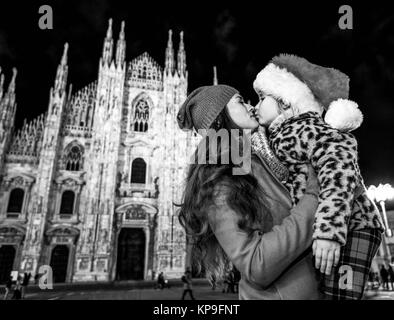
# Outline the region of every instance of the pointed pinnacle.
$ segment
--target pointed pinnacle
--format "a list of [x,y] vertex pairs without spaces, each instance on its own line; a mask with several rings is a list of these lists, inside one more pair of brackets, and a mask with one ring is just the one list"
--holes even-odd
[[67,60],[68,50],[69,46],[67,42],[64,45],[64,49],[62,58],[61,63],[62,65],[66,65],[67,64]]
[[110,18],[108,24],[107,34],[107,38],[112,38],[112,18]]
[[179,47],[180,49],[184,49],[184,41],[183,36],[184,38],[184,33],[182,30],[180,33],[180,40]]
[[1,74],[1,70],[0,73],[0,97],[1,99],[1,94],[3,89],[4,81],[4,74]]
[[9,85],[8,92],[14,91],[15,89],[15,83],[17,74],[17,70],[18,69],[14,68],[12,69],[13,73],[12,79]]
[[121,24],[121,29],[119,37],[122,41],[123,40],[125,39],[125,29],[124,31],[125,27],[125,23],[123,20]]
[[168,47],[172,47],[172,30],[170,29],[168,33],[169,34],[168,43]]
[[214,68],[214,74],[213,85],[218,85],[217,71],[217,67],[215,65]]

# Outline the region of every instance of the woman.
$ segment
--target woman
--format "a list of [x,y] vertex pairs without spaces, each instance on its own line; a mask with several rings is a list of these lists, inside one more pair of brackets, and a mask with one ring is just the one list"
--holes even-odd
[[[313,218],[317,207],[318,186],[314,173],[310,170],[307,192],[296,207],[292,209],[290,195],[271,170],[261,155],[252,154],[252,170],[249,174],[233,176],[234,158],[231,164],[220,164],[224,151],[218,142],[216,152],[218,164],[192,164],[189,170],[179,216],[180,221],[194,241],[194,262],[199,268],[203,264],[208,275],[214,273],[218,279],[227,268],[230,261],[240,272],[239,299],[319,299],[318,280],[313,268],[311,251]],[[198,88],[190,94],[178,113],[178,124],[182,130],[191,130],[224,129],[229,131],[231,139],[237,138],[230,133],[234,130],[251,129],[258,129],[258,124],[252,114],[252,106],[246,105],[236,89],[223,85]],[[205,148],[210,149],[208,139]]]

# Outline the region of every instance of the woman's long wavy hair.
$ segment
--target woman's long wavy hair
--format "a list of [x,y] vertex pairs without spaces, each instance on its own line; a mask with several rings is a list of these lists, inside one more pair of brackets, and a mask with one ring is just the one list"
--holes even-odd
[[[216,238],[208,222],[208,208],[215,204],[215,187],[219,184],[226,186],[226,200],[229,207],[239,215],[238,227],[250,234],[254,231],[253,226],[264,219],[261,213],[265,216],[269,214],[262,200],[263,193],[255,177],[251,174],[234,176],[232,172],[235,165],[231,162],[227,164],[221,164],[221,143],[217,143],[217,164],[209,164],[208,159],[210,149],[208,139],[205,144],[207,164],[194,164],[190,165],[187,176],[183,199],[179,212],[179,222],[185,229],[192,246],[192,264],[199,273],[204,269],[206,278],[213,275],[218,279],[222,278],[230,266],[228,258]],[[218,117],[211,128],[216,130],[224,129],[229,131],[229,138],[234,139],[229,128],[229,117],[224,110]],[[195,157],[201,151],[196,148]]]

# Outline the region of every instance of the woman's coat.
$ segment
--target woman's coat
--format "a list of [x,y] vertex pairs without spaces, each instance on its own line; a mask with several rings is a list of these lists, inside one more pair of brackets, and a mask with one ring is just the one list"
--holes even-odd
[[313,222],[318,203],[317,199],[318,189],[316,178],[313,194],[309,191],[293,209],[289,192],[277,179],[263,160],[256,155],[252,155],[252,173],[257,179],[265,194],[263,198],[272,216],[272,220],[265,219],[250,236],[237,226],[237,213],[228,206],[226,200],[227,191],[225,185],[218,185],[215,192],[215,204],[209,208],[208,217],[210,225],[218,241],[235,267],[241,272],[241,280],[239,284],[239,299],[317,299],[321,298],[318,289],[318,278],[313,264],[311,251]]

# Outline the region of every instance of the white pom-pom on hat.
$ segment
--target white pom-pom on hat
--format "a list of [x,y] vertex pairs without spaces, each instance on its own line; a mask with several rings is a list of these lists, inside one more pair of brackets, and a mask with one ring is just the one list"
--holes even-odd
[[358,104],[353,101],[345,99],[337,99],[330,104],[327,111],[324,119],[327,124],[336,129],[343,131],[349,132],[359,128],[363,120],[363,116],[362,112],[358,109]]

